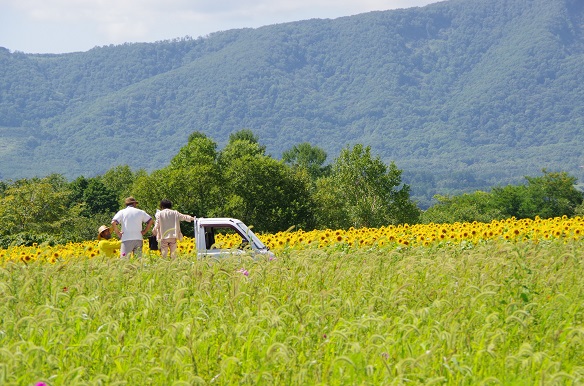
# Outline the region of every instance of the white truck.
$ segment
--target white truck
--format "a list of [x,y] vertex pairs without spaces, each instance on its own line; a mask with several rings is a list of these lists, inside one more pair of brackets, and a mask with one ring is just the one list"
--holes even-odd
[[[253,232],[250,228],[245,225],[242,221],[232,218],[196,218],[194,222],[194,235],[198,257],[226,257],[232,255],[250,254],[256,256],[264,256],[270,258],[276,257],[261,241]],[[215,236],[220,233],[227,234],[235,234],[238,241],[235,247],[228,248],[216,243]]]

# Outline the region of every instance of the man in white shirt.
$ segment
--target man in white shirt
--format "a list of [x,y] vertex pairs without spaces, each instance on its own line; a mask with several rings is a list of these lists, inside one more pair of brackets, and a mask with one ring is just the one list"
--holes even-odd
[[[134,197],[127,197],[125,201],[126,208],[121,210],[116,213],[112,220],[112,229],[117,234],[121,241],[120,255],[122,258],[129,257],[129,253],[133,253],[135,257],[141,257],[143,244],[143,235],[149,231],[153,224],[152,217],[142,210],[136,207],[138,203]],[[143,230],[143,222],[148,226]]]

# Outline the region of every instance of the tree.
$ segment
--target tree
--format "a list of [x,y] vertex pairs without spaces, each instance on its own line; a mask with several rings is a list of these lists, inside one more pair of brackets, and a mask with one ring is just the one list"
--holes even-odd
[[[224,185],[217,161],[216,143],[201,133],[195,132],[190,135],[188,143],[180,149],[176,156],[172,158],[169,166],[137,178],[133,186],[133,194],[140,202],[142,208],[152,215],[156,212],[162,199],[167,199],[173,202],[173,208],[183,213],[193,215],[197,217],[215,216],[224,202]],[[193,228],[192,223],[180,223],[184,234],[192,234]]]
[[266,147],[259,143],[259,139],[250,129],[242,129],[229,135],[229,140],[226,146],[222,150],[219,155],[219,163],[222,165],[228,164],[230,160],[248,155],[252,156],[257,155],[265,155]]
[[583,193],[577,190],[575,187],[577,179],[565,172],[549,172],[543,168],[544,175],[540,177],[525,177],[528,181],[529,199],[538,209],[540,218],[546,218],[566,216],[573,216],[576,207],[582,203],[583,199]]
[[36,178],[16,181],[5,190],[4,195],[0,200],[0,220],[3,225],[0,232],[7,242],[1,243],[5,248],[10,239],[18,244],[28,244],[45,241],[48,235],[56,237],[72,228],[73,219],[79,214],[75,206],[71,211],[68,205],[70,191],[64,188],[66,180],[57,176],[52,175],[41,179]]
[[329,165],[324,166],[328,154],[322,149],[307,142],[303,142],[282,153],[282,161],[286,164],[294,168],[299,168],[306,169],[313,180],[326,175],[330,172],[331,166]]
[[574,215],[577,207],[582,204],[584,198],[583,193],[577,190],[575,186],[577,179],[565,172],[548,172],[545,168],[542,171],[544,175],[539,177],[525,177],[527,181],[527,185],[514,186],[509,186],[501,188],[494,188],[492,192],[496,202],[505,216],[520,218],[534,218],[538,216],[542,218],[548,218]]
[[265,152],[263,146],[259,145],[259,144],[241,140],[237,140],[229,143],[220,153],[220,159],[222,164],[228,163],[232,160],[248,156],[254,157],[255,156],[264,156]]
[[306,175],[295,173],[280,162],[268,156],[255,154],[231,159],[224,169],[224,178],[226,182],[227,201],[224,210],[225,216],[237,217],[263,231],[273,232],[286,230],[293,225],[300,227],[310,227],[314,225],[312,212],[313,206],[310,194],[310,182]]
[[500,210],[495,207],[493,196],[489,193],[481,191],[477,191],[473,193],[467,193],[457,196],[446,196],[436,195],[434,198],[439,202],[427,210],[420,216],[423,223],[440,223],[471,222],[475,221],[482,222],[489,222],[495,219],[499,219],[503,217]]
[[[388,168],[378,157],[372,158],[370,148],[357,144],[352,149],[344,148],[333,164],[332,168],[331,181],[319,184],[318,201],[323,204],[322,198],[327,196],[340,207],[336,212],[344,212],[344,216],[339,213],[334,216],[339,219],[347,218],[348,222],[341,227],[372,227],[409,222],[417,222],[419,215],[419,210],[409,197],[409,186],[401,183],[401,172],[392,161]],[[320,218],[326,218],[320,207]],[[328,192],[322,192],[322,188],[332,189]],[[328,224],[319,224],[324,227]]]
[[4,192],[8,189],[9,185],[8,183],[4,181],[0,181],[0,197],[4,196]]
[[72,181],[69,185],[70,194],[69,197],[70,202],[69,205],[81,204],[84,200],[83,195],[84,197],[84,192],[87,188],[88,184],[88,180],[83,176],[79,176],[79,177]]
[[527,187],[524,185],[508,185],[503,187],[497,187],[493,188],[491,194],[495,205],[501,213],[504,218],[508,218],[512,217],[519,218],[524,218],[524,202],[527,195]]
[[197,165],[207,165],[215,163],[217,159],[216,143],[212,140],[206,137],[203,133],[197,132],[193,132],[189,137],[188,143],[180,149],[178,153],[171,159],[170,167],[175,169],[186,168]]
[[88,217],[98,214],[112,214],[116,212],[118,208],[118,199],[115,192],[107,187],[105,185],[99,178],[91,178],[88,182],[87,186],[83,193],[83,197],[82,197],[86,207],[85,215]]
[[134,173],[128,165],[123,165],[114,167],[105,172],[102,176],[98,177],[106,187],[115,193],[118,203],[122,203],[124,198],[130,196],[132,185],[137,176],[146,173],[142,170],[136,173]]
[[[232,143],[238,141],[246,141],[252,143],[258,144],[259,146],[259,137],[253,133],[250,129],[241,129],[241,130],[234,132],[229,135],[229,139],[228,143]],[[262,147],[265,152],[265,146],[262,146]]]
[[209,165],[198,165],[183,169],[177,169],[169,167],[154,171],[149,175],[138,178],[133,187],[134,194],[143,209],[152,215],[159,208],[159,204],[162,199],[170,199],[173,203],[173,208],[184,213],[200,217],[214,216],[223,202],[221,177],[215,165]]
[[342,187],[337,184],[333,176],[320,177],[316,182],[316,185],[313,197],[315,202],[315,220],[317,228],[328,228],[337,229],[348,228],[352,222],[348,212],[345,207],[345,203],[343,200]]
[[102,182],[102,178],[96,177],[87,179],[82,175],[69,184],[68,188],[70,192],[68,205],[71,207],[77,205],[81,207],[81,214],[85,217],[90,217],[99,214],[106,214],[110,215],[116,211],[118,207],[118,198],[115,192],[109,188]]

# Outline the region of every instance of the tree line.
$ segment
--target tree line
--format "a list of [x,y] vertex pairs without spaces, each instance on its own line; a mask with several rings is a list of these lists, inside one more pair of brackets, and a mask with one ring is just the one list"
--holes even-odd
[[[281,160],[274,159],[251,130],[244,129],[230,135],[228,143],[219,151],[215,141],[200,132],[194,132],[166,167],[148,173],[142,169],[134,171],[127,165],[113,167],[101,175],[89,178],[81,176],[71,181],[59,174],[0,183],[0,247],[38,243],[55,244],[93,239],[100,224],[109,224],[114,213],[119,210],[125,197],[134,195],[141,207],[153,216],[161,199],[169,199],[180,212],[200,217],[236,217],[262,232],[275,232],[290,229],[342,229],[428,222],[486,221],[508,217],[539,217],[571,216],[581,213],[583,196],[574,186],[577,180],[564,172],[544,172],[543,177],[527,177],[527,185],[496,187],[490,193],[480,191],[459,196],[436,196],[437,203],[424,212],[410,197],[410,187],[401,180],[402,171],[393,162],[388,165],[372,154],[370,147],[359,144],[345,147],[331,163],[327,163],[327,152],[306,142],[295,145],[283,153]],[[183,223],[183,234],[192,234],[192,223]]]
[[[139,201],[141,207],[153,216],[162,198],[169,199],[180,212],[202,217],[236,217],[264,232],[273,232],[286,230],[293,226],[301,229],[364,227],[418,221],[420,211],[410,198],[409,187],[401,182],[401,172],[395,164],[385,165],[379,158],[372,155],[370,148],[359,145],[344,148],[334,162],[326,165],[327,155],[321,148],[305,143],[293,146],[278,160],[267,154],[265,148],[251,130],[244,129],[231,134],[225,147],[219,151],[216,143],[201,132],[194,132],[189,136],[188,143],[180,149],[167,166],[149,173],[143,170],[134,171],[127,165],[111,168],[102,175],[89,178],[81,176],[69,182],[59,174],[0,183],[0,218],[4,225],[0,231],[0,246],[77,241],[95,238],[96,229],[102,224],[109,224],[114,213],[119,210],[124,197],[132,195]],[[183,234],[192,234],[192,224],[185,223]]]

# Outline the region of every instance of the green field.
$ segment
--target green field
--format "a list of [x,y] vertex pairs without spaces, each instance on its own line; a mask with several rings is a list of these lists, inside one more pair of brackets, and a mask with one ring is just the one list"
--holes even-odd
[[290,250],[280,253],[274,261],[249,259],[195,260],[185,257],[171,262],[148,256],[141,261],[81,258],[63,264],[33,263],[8,263],[0,268],[0,385],[34,385],[41,381],[48,385],[240,385],[405,385],[412,384],[483,385],[559,385],[584,384],[584,245],[581,241],[528,243],[515,244],[491,241],[474,246],[419,247],[382,251],[375,249]]

